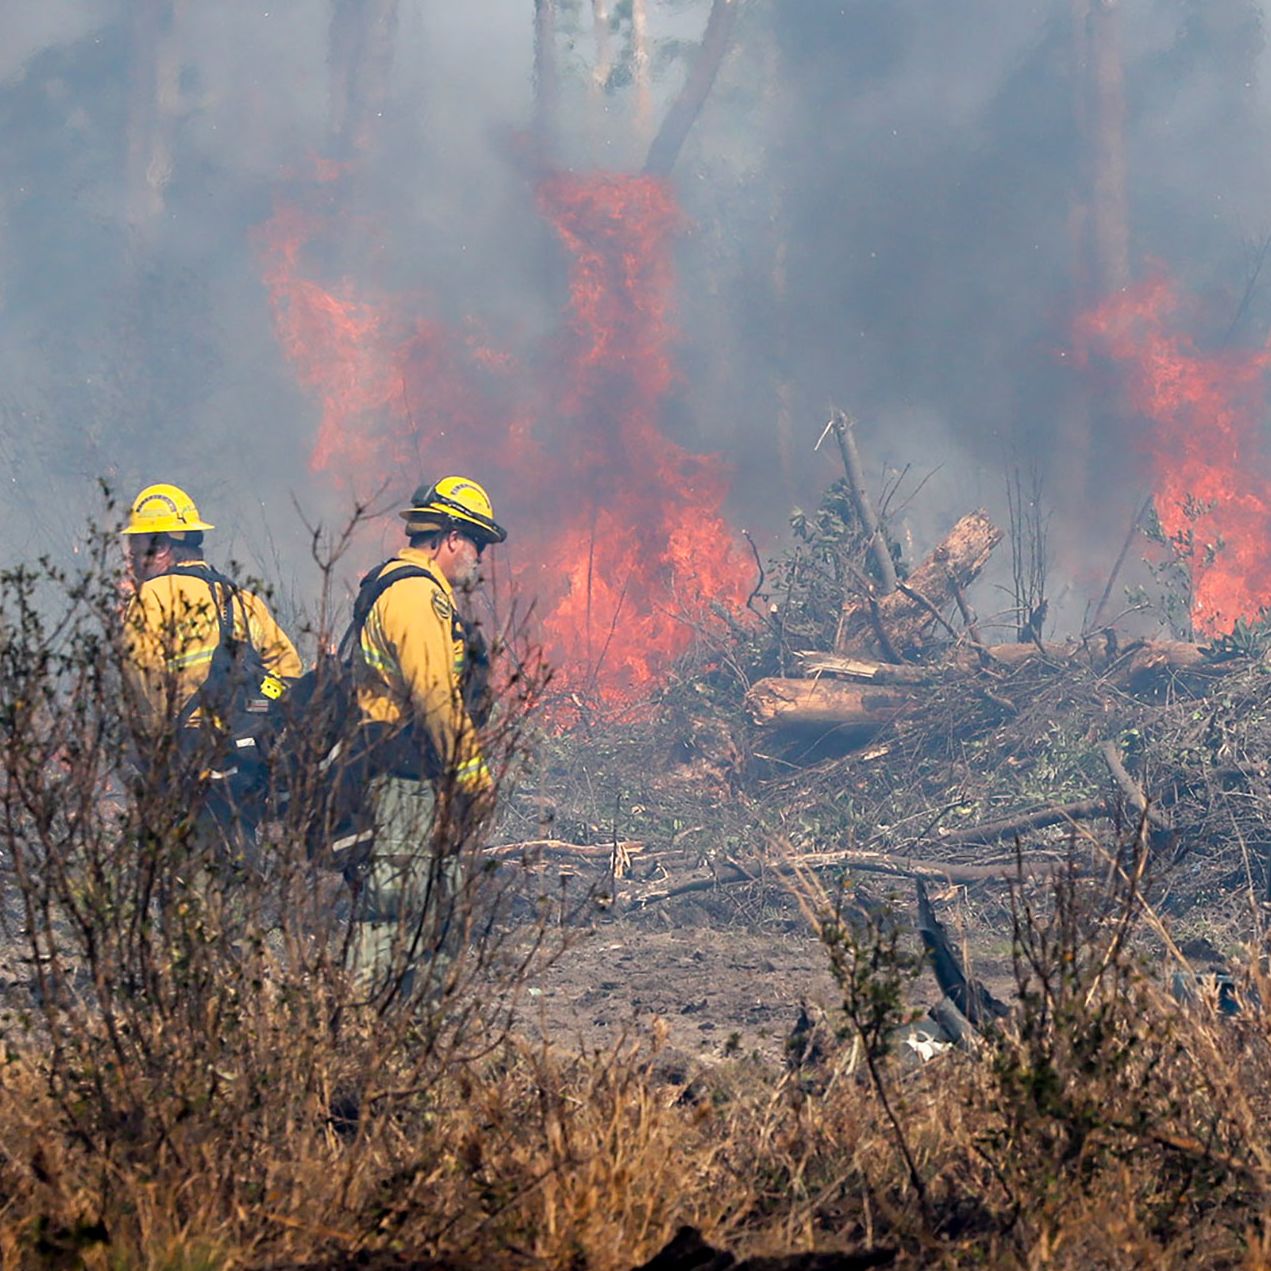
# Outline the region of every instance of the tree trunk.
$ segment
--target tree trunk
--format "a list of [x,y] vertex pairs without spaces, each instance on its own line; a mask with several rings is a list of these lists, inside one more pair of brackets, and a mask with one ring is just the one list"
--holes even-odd
[[172,122],[179,101],[178,62],[174,33],[175,0],[135,0],[131,10],[132,44],[129,77],[126,172],[128,224],[134,233],[144,235],[162,215],[172,171]]
[[670,108],[649,150],[644,167],[645,173],[662,176],[669,175],[684,143],[710,92],[727,49],[739,7],[739,0],[713,0],[703,39],[680,93]]
[[594,59],[589,81],[589,111],[588,126],[593,139],[593,147],[598,153],[606,131],[607,99],[608,87],[613,67],[613,59],[611,41],[609,0],[592,0],[592,21],[594,52]]
[[[1128,191],[1126,173],[1124,87],[1114,0],[1071,0],[1073,114],[1075,131],[1081,142],[1071,213],[1073,292],[1078,313],[1106,300],[1129,281]],[[1091,562],[1089,542],[1112,534],[1108,519],[1122,516],[1119,500],[1109,500],[1096,468],[1095,439],[1108,427],[1119,431],[1124,424],[1093,395],[1089,379],[1078,375],[1060,408],[1061,443],[1051,459],[1055,476],[1049,492],[1058,514],[1056,541],[1062,567],[1081,584],[1099,586],[1092,579],[1102,562]]]
[[534,78],[535,124],[535,143],[541,165],[549,165],[556,148],[555,140],[559,93],[555,51],[556,27],[555,0],[535,0]]
[[917,698],[913,692],[902,689],[865,688],[831,680],[797,680],[770,678],[757,681],[747,693],[747,706],[756,726],[786,729],[809,728],[840,728],[872,732],[896,719],[899,714],[913,706]]
[[1125,112],[1124,89],[1117,25],[1116,0],[1092,0],[1090,8],[1090,70],[1089,89],[1093,105],[1091,134],[1092,242],[1093,278],[1101,299],[1124,286],[1129,280],[1128,202],[1125,151]]
[[[899,652],[921,646],[926,632],[937,621],[928,607],[907,593],[917,593],[938,610],[955,602],[950,575],[964,590],[979,573],[997,544],[1003,536],[981,509],[962,518],[936,550],[915,570],[904,589],[870,603],[870,598],[854,594],[845,601],[835,641],[835,652],[875,658],[885,653],[885,643]],[[884,638],[878,637],[881,626]]]
[[329,31],[331,153],[338,159],[347,160],[367,152],[373,143],[377,123],[388,100],[398,15],[398,0],[336,0]]
[[646,0],[631,0],[631,68],[635,94],[635,127],[637,143],[642,145],[650,135],[652,114],[648,44]]

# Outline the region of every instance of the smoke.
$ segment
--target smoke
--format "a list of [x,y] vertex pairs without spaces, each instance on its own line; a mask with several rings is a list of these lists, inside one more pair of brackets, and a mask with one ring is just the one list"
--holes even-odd
[[[588,4],[557,3],[557,100],[551,137],[534,137],[534,4],[394,4],[388,53],[341,36],[333,17],[377,8],[294,0],[245,6],[47,0],[6,7],[0,51],[0,123],[7,141],[0,192],[0,516],[6,559],[70,550],[104,475],[124,498],[153,478],[186,483],[219,528],[218,560],[235,554],[300,601],[314,584],[300,515],[337,520],[349,496],[338,474],[310,467],[324,408],[281,347],[260,234],[284,205],[321,221],[303,266],[322,287],[509,357],[532,356],[543,374],[569,304],[569,257],[534,201],[546,145],[554,167],[635,171],[702,33],[708,0],[650,0],[649,118],[640,121],[628,26],[619,7],[605,41],[597,41]],[[656,422],[668,441],[692,454],[716,454],[731,486],[727,517],[775,546],[792,504],[809,505],[837,474],[832,451],[812,451],[831,401],[853,411],[872,472],[937,471],[909,518],[920,553],[962,512],[983,502],[1004,522],[1007,468],[1037,468],[1054,514],[1057,584],[1088,595],[1150,473],[1119,403],[1092,393],[1070,354],[1074,319],[1100,300],[1081,260],[1094,124],[1082,114],[1072,1],[748,0],[728,59],[673,173],[684,222],[675,244],[674,368]],[[1271,325],[1266,285],[1250,279],[1271,219],[1264,5],[1247,0],[1125,0],[1117,6],[1131,280],[1162,267],[1191,296],[1197,347],[1262,347]],[[384,480],[390,501],[464,452],[432,432]],[[531,518],[535,491],[496,484],[496,500]],[[503,384],[497,409],[532,414],[543,404],[509,401]],[[352,103],[339,76],[355,65]]]

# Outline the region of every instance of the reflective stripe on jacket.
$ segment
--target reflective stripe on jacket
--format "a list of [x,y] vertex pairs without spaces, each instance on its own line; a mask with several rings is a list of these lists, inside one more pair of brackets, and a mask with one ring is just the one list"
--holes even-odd
[[442,774],[451,774],[458,787],[474,792],[491,786],[491,774],[480,750],[476,729],[463,702],[462,690],[467,645],[454,620],[454,593],[437,563],[423,550],[407,547],[383,568],[386,574],[405,564],[426,568],[438,581],[417,577],[405,578],[386,589],[376,601],[361,632],[358,671],[358,704],[364,721],[403,727],[411,724],[422,731]]
[[[221,587],[216,587],[216,598],[205,579],[187,574],[164,574],[141,584],[125,611],[123,632],[130,673],[154,724],[172,720],[206,678],[220,637],[216,604],[225,602]],[[239,589],[232,604],[235,637],[251,641],[272,673],[287,679],[299,677],[303,666],[294,646],[276,622],[264,601],[254,594]],[[185,564],[183,568],[207,567],[202,561]]]

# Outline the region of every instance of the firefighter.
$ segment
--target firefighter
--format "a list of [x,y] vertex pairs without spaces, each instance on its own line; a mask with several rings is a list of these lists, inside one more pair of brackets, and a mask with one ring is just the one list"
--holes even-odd
[[468,478],[448,475],[432,485],[421,485],[403,513],[408,544],[362,582],[376,596],[360,629],[354,672],[365,749],[372,757],[369,803],[374,823],[374,845],[360,884],[358,972],[369,989],[409,994],[419,959],[429,959],[432,990],[438,990],[461,935],[462,915],[456,913],[460,875],[459,852],[492,808],[493,780],[477,734],[488,705],[481,690],[489,664],[481,634],[461,617],[456,602],[480,583],[480,559],[486,547],[506,540],[484,488]]
[[[302,674],[298,652],[260,597],[240,588],[202,559],[204,532],[215,528],[202,519],[192,497],[174,484],[160,483],[145,487],[133,501],[123,533],[127,538],[135,589],[124,616],[125,667],[136,695],[138,751],[151,773],[159,756],[174,750],[163,746],[164,735],[178,729],[175,753],[196,756],[207,786],[199,803],[199,818],[212,821],[223,833],[237,827],[248,784],[260,785],[264,756],[251,759],[257,739],[232,716],[238,709],[234,694],[247,695],[247,711],[258,708],[252,694],[266,702],[284,691],[286,682]],[[228,641],[234,645],[237,668],[249,678],[243,685],[227,684],[217,704],[220,748],[234,753],[213,753],[209,741],[209,679],[230,655],[228,649],[217,652]]]

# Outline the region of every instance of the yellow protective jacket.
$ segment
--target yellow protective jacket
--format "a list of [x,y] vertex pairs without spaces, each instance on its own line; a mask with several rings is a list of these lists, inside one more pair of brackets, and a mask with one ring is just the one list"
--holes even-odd
[[411,564],[428,570],[436,580],[410,576],[395,583],[378,597],[360,633],[360,658],[356,663],[358,704],[363,722],[405,727],[413,724],[433,754],[422,756],[440,765],[440,771],[466,793],[481,793],[491,788],[491,773],[481,753],[477,731],[464,704],[462,690],[468,647],[456,622],[454,592],[435,560],[422,550],[406,547],[382,568],[382,575]]
[[[152,724],[161,725],[171,722],[207,677],[220,637],[217,602],[207,581],[187,574],[166,574],[143,582],[131,599],[124,616],[124,638],[128,669]],[[286,680],[300,676],[303,667],[295,648],[259,596],[239,589],[232,607],[235,637],[250,640],[272,672]],[[205,562],[182,562],[182,569],[209,569]]]

